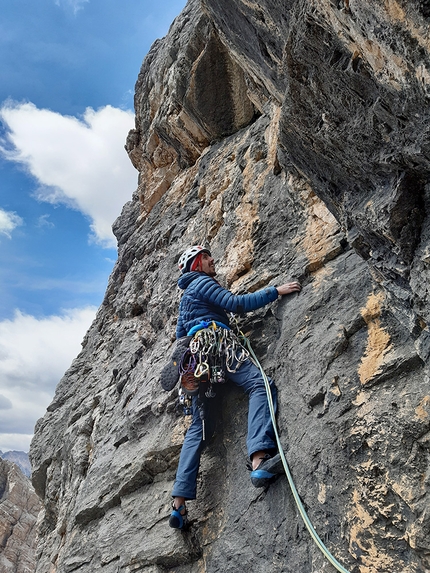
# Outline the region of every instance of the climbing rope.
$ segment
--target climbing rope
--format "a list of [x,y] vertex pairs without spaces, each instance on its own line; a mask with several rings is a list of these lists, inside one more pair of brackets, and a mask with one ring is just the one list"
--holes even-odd
[[236,320],[236,324],[241,341],[249,353],[250,356],[260,371],[264,380],[268,401],[269,408],[277,444],[279,452],[288,481],[295,501],[300,514],[310,534],[317,546],[330,563],[341,573],[350,573],[336,559],[330,552],[318,535],[313,526],[305,510],[294,483],[282,446],[277,429],[275,410],[269,381],[267,376],[257,357],[254,352],[248,339],[239,329]]

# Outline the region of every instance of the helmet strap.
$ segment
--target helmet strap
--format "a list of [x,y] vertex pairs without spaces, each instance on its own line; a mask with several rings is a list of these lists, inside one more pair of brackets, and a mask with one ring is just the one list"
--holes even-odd
[[199,253],[194,259],[190,267],[190,271],[194,271],[199,270],[196,268],[200,266],[202,257],[202,253]]

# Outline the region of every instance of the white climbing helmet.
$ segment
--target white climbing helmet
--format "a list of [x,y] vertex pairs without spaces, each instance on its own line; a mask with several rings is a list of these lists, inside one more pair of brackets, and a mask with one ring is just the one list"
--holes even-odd
[[199,245],[194,245],[196,246],[189,247],[180,257],[178,262],[178,266],[181,272],[183,273],[187,272],[187,264],[195,258],[200,252],[205,252],[211,255],[210,251],[204,247]]

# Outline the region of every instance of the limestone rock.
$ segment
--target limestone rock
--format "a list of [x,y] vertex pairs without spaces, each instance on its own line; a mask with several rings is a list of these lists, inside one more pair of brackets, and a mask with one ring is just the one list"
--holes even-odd
[[14,463],[4,460],[0,458],[0,572],[5,573],[32,573],[35,569],[36,529],[36,521],[42,505],[29,480]]
[[0,457],[11,462],[15,463],[27,477],[31,477],[31,467],[28,454],[21,451],[17,451],[9,451],[4,453],[0,451]]
[[212,443],[203,454],[197,500],[188,504],[193,527],[184,534],[169,529],[170,491],[187,421],[177,412],[175,391],[163,393],[156,380],[172,346],[180,294],[176,285],[178,256],[190,244],[207,243],[216,259],[221,282],[236,292],[252,291],[297,277],[304,289],[240,320],[268,374],[277,382],[279,393],[278,427],[296,485],[317,533],[350,573],[425,573],[430,571],[429,460],[430,412],[429,370],[429,266],[430,262],[428,104],[430,77],[428,27],[430,12],[426,2],[400,0],[376,3],[365,0],[262,0],[256,3],[233,0],[190,0],[164,39],[155,43],[144,62],[136,86],[136,126],[127,139],[126,149],[140,173],[138,189],[114,225],[120,252],[102,304],[79,354],[59,384],[52,404],[37,426],[31,450],[34,487],[43,500],[44,516],[40,522],[37,573],[104,572],[187,573],[300,572],[333,570],[311,539],[298,514],[285,477],[263,492],[251,487],[245,465],[246,397],[230,386],[219,392],[219,425]]

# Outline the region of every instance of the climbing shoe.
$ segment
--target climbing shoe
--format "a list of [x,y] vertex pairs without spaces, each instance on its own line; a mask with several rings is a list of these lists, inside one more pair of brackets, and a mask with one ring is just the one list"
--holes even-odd
[[181,376],[181,386],[185,394],[189,396],[196,396],[199,392],[199,379],[195,377],[193,372],[187,372]]
[[[183,530],[188,526],[188,520],[186,507],[182,504],[177,510],[173,504],[173,510],[171,514],[169,519],[169,523],[170,527]],[[184,513],[182,514],[182,510]]]
[[280,454],[277,454],[272,457],[268,454],[266,454],[256,469],[251,471],[251,481],[255,488],[260,488],[269,484],[277,475],[281,474],[284,470]]
[[161,371],[159,380],[161,385],[164,390],[169,391],[173,389],[179,380],[179,366],[184,354],[188,348],[191,337],[188,336],[177,339],[176,344],[169,361],[163,368]]

